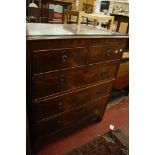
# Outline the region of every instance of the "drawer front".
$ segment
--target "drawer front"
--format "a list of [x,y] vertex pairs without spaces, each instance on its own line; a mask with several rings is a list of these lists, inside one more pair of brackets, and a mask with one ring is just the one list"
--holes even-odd
[[108,95],[97,100],[92,102],[87,106],[75,109],[69,112],[64,113],[64,114],[54,118],[54,117],[48,120],[40,122],[36,124],[35,125],[35,134],[36,138],[43,137],[56,132],[61,131],[61,130],[69,127],[76,124],[77,123],[90,117],[91,116],[102,116],[105,110],[107,103]]
[[95,63],[104,61],[108,61],[112,60],[121,59],[123,52],[124,47],[123,45],[121,46],[110,46],[106,45],[108,46],[93,46],[91,49],[91,51],[89,57],[89,63],[92,64],[90,63]]
[[77,66],[86,65],[87,60],[88,48],[83,47],[79,48],[81,47],[77,48],[65,49],[59,49],[47,50],[37,51],[33,53],[33,73],[35,74],[45,72],[62,69],[67,68],[75,67]]
[[93,86],[75,91],[74,92],[63,95],[60,95],[46,100],[42,100],[38,102],[34,103],[34,111],[33,109],[35,120],[39,120],[44,119],[53,115],[55,115],[63,112],[73,108],[83,106],[83,104],[88,103],[88,102],[96,99],[97,98],[104,96],[105,94],[109,94],[112,88],[113,80],[105,82],[104,83]]
[[114,77],[115,75],[119,64],[118,63],[114,63],[112,64],[102,64],[92,65],[88,67],[82,67],[71,69],[60,71],[54,72],[49,74],[37,76],[34,77],[32,83],[33,81],[33,89],[32,87],[33,95],[33,99],[47,96],[62,92],[68,90],[72,90],[82,86],[100,81]]

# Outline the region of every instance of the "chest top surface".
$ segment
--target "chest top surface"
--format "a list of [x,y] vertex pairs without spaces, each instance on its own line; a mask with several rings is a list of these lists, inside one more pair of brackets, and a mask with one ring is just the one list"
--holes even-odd
[[46,39],[50,39],[69,38],[110,38],[128,38],[128,35],[117,32],[114,32],[110,30],[106,30],[105,28],[85,25],[67,24],[49,24],[31,23],[27,23],[26,27],[27,39],[28,40],[33,40]]

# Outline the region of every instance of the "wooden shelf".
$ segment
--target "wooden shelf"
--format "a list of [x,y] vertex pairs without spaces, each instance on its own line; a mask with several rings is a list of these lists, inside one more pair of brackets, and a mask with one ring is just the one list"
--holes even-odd
[[87,13],[93,13],[96,5],[96,0],[79,0],[79,4],[78,9],[79,11],[83,11]]

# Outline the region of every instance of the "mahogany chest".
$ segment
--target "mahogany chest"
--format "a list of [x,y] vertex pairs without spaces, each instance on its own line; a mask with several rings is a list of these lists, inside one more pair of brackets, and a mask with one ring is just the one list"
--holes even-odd
[[30,136],[34,144],[41,143],[45,139],[70,128],[79,125],[81,123],[93,118],[101,120],[105,111],[109,95],[110,95],[117,72],[123,51],[125,49],[128,38],[126,37],[116,37],[118,36],[110,37],[86,37],[55,37],[35,39],[27,39],[27,111],[30,124]]

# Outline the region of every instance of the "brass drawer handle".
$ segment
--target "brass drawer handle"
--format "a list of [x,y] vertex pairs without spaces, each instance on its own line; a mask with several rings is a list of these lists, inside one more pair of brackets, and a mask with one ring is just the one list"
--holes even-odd
[[101,90],[97,90],[96,94],[99,95],[103,92]]
[[63,85],[65,84],[65,78],[63,74],[60,78],[60,84]]
[[58,105],[59,109],[62,109],[63,107],[63,103],[59,103]]
[[105,70],[104,70],[102,71],[101,72],[101,76],[103,77],[107,75],[109,73]]
[[68,57],[66,53],[66,51],[63,51],[62,57],[61,61],[62,59],[62,63],[65,63],[66,62]]
[[106,56],[109,57],[111,56],[112,52],[111,48],[110,50],[109,48],[106,53]]
[[58,125],[62,125],[63,124],[62,120],[57,120]]
[[115,50],[116,55],[118,52],[118,50]]
[[120,52],[124,51],[122,50],[124,49],[120,49]]

